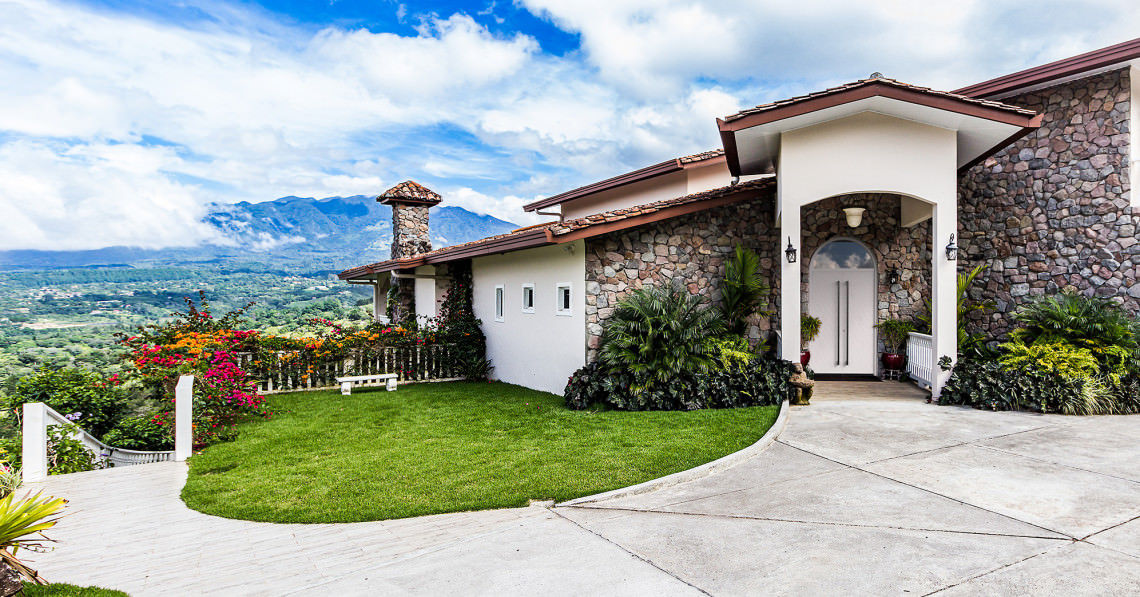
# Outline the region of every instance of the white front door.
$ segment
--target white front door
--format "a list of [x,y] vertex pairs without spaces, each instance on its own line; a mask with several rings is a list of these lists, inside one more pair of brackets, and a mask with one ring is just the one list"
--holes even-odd
[[873,257],[863,246],[852,241],[838,240],[829,243],[819,249],[813,257],[809,275],[809,314],[821,320],[819,336],[808,346],[812,354],[810,366],[816,373],[833,374],[872,374],[876,372],[875,309],[876,277]]

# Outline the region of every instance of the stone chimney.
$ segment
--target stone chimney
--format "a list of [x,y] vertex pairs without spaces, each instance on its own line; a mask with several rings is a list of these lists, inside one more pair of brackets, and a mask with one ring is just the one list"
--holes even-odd
[[[432,251],[429,233],[429,209],[442,201],[440,195],[413,181],[408,180],[393,187],[376,198],[379,203],[392,206],[392,233],[391,259],[397,259],[411,257]],[[390,301],[391,323],[399,323],[415,317],[415,279],[396,277],[400,272],[393,272],[389,294],[394,300]]]
[[429,209],[442,201],[440,195],[413,181],[409,180],[392,187],[376,199],[379,203],[392,206],[392,218],[393,234],[391,250],[391,258],[395,259],[413,256],[431,251],[431,245],[429,233]]

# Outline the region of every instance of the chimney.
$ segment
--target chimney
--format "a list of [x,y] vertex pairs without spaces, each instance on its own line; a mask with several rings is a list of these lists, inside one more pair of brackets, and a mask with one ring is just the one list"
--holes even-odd
[[395,259],[413,256],[431,251],[431,245],[429,233],[429,209],[442,201],[440,195],[409,179],[389,189],[377,198],[378,203],[392,206],[392,219],[393,233],[391,249],[391,258]]

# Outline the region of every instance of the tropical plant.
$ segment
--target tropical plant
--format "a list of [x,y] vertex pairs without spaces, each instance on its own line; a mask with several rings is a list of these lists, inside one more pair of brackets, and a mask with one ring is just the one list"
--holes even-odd
[[13,467],[6,462],[0,462],[0,498],[7,496],[14,492],[22,483],[22,475],[20,469]]
[[[959,354],[979,354],[984,351],[984,336],[980,334],[970,334],[967,330],[969,312],[984,312],[993,309],[993,302],[988,300],[976,301],[969,296],[969,291],[975,280],[979,274],[990,266],[984,264],[980,264],[968,272],[959,272],[957,276],[956,301],[958,348]],[[928,298],[925,302],[926,312],[918,316],[918,320],[923,323],[927,331],[932,329],[932,318],[933,308],[932,303]]]
[[819,335],[822,323],[820,319],[806,314],[801,314],[801,349],[806,350],[809,343],[815,339]]
[[1114,346],[1135,354],[1140,344],[1140,321],[1111,299],[1103,297],[1085,296],[1070,289],[1066,289],[1055,295],[1036,298],[1026,303],[1013,315],[1021,327],[1013,333],[1020,340],[1028,344],[1039,342],[1065,342],[1070,344],[1101,347]]
[[56,524],[67,501],[61,498],[42,497],[42,492],[27,498],[15,501],[13,493],[0,498],[0,560],[17,571],[24,577],[38,584],[48,584],[39,574],[15,557],[20,548],[43,549],[50,540],[42,533]]
[[875,326],[880,332],[880,336],[887,351],[892,354],[900,354],[905,346],[909,338],[909,334],[914,331],[914,325],[912,321],[894,318],[884,320]]
[[738,370],[748,367],[756,356],[751,350],[747,340],[739,336],[729,336],[712,340],[712,344],[715,350],[717,367],[722,370]]
[[1006,370],[1019,370],[1034,369],[1049,374],[1054,374],[1068,380],[1083,380],[1098,376],[1100,369],[1100,364],[1089,349],[1078,348],[1063,342],[1041,342],[1033,344],[1026,344],[1018,339],[1001,345],[1004,354],[998,360]]
[[726,261],[726,274],[721,287],[722,300],[720,309],[729,331],[734,334],[743,335],[746,330],[749,317],[756,313],[768,314],[764,310],[768,303],[770,288],[760,271],[760,257],[752,250],[737,244],[734,254]]
[[599,358],[607,367],[629,370],[634,375],[633,390],[637,393],[654,386],[664,386],[683,373],[700,372],[710,368],[714,361],[713,348],[709,341],[724,332],[724,323],[719,312],[706,306],[701,298],[670,286],[645,288],[634,292],[619,303],[603,332]]

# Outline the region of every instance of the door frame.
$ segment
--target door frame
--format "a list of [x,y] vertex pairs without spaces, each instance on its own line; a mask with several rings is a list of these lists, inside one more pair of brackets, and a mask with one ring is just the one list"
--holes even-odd
[[[871,375],[878,377],[881,372],[881,363],[879,357],[879,339],[877,325],[879,321],[878,317],[879,313],[878,305],[879,297],[879,270],[880,260],[871,246],[860,239],[848,236],[837,235],[827,239],[814,249],[807,264],[807,293],[808,297],[806,303],[810,303],[811,292],[813,287],[812,280],[815,260],[819,252],[828,245],[838,241],[847,241],[856,243],[865,249],[874,263],[872,281],[871,319],[873,328],[871,337],[872,349],[876,353],[872,360],[872,374],[850,374],[854,375]],[[841,377],[849,374],[839,373],[832,374],[818,374],[825,377],[834,375]],[[806,310],[806,306],[800,308]]]

